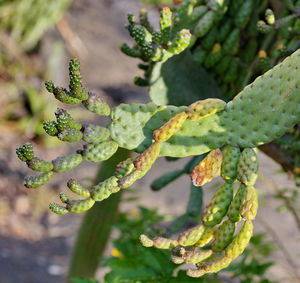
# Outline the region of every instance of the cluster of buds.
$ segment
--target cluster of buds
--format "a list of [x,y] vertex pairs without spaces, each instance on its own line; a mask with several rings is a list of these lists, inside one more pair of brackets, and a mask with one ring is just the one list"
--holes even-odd
[[[172,259],[175,264],[187,263],[191,263],[196,265],[196,269],[191,269],[187,271],[188,276],[199,277],[205,274],[216,272],[226,267],[237,257],[244,251],[251,238],[253,230],[253,226],[252,222],[256,216],[258,205],[257,195],[254,186],[257,177],[258,163],[255,150],[248,148],[241,151],[240,148],[234,147],[228,145],[223,148],[211,151],[194,169],[192,173],[192,180],[195,186],[201,186],[210,181],[217,176],[221,175],[225,182],[217,191],[210,202],[206,207],[202,214],[202,224],[194,227],[181,233],[176,240],[162,237],[157,237],[152,240],[145,235],[141,235],[140,239],[142,244],[146,247],[155,247],[161,249],[170,249],[172,253]],[[239,221],[244,221],[239,231],[235,233],[237,225]],[[240,182],[234,195],[233,183]]]
[[144,78],[138,77],[134,79],[135,84],[142,86],[149,86],[149,80],[153,66],[153,62],[163,62],[171,57],[180,53],[190,45],[191,33],[186,29],[178,29],[174,24],[171,10],[166,7],[161,10],[159,24],[160,28],[157,32],[150,23],[148,19],[148,15],[145,9],[140,9],[139,22],[136,22],[134,15],[130,14],[128,16],[128,20],[129,24],[126,26],[131,36],[135,40],[135,44],[132,48],[125,43],[121,44],[121,51],[125,54],[129,56],[141,59],[144,63],[137,66],[144,71]]
[[[75,121],[67,111],[59,108],[55,113],[56,121],[44,121],[43,126],[46,133],[51,136],[56,137],[62,141],[67,142],[75,142],[82,141],[86,142],[82,149],[78,149],[76,153],[65,156],[58,157],[50,162],[40,159],[34,155],[32,144],[26,144],[18,148],[16,152],[20,160],[26,163],[31,170],[42,172],[40,175],[29,176],[25,178],[24,185],[28,188],[36,188],[41,186],[50,180],[54,173],[61,173],[66,172],[80,165],[83,160],[94,162],[100,162],[108,159],[118,150],[118,144],[110,138],[110,132],[107,128],[91,123],[82,124]],[[99,115],[109,116],[111,111],[109,106],[97,95],[86,91],[82,84],[82,78],[80,72],[80,62],[76,59],[71,59],[69,66],[69,73],[70,79],[69,90],[59,87],[54,86],[53,82],[49,81],[45,83],[46,87],[49,92],[54,94],[55,98],[64,103],[69,104],[81,104],[88,110]],[[90,197],[91,193],[90,190],[74,180],[68,181],[68,187],[72,192],[87,199],[71,201],[65,194],[60,194],[60,198],[66,207],[56,204],[50,204],[50,209],[59,214],[64,214],[70,211],[76,213],[89,209],[94,204],[95,200]],[[101,199],[97,195],[96,200]]]

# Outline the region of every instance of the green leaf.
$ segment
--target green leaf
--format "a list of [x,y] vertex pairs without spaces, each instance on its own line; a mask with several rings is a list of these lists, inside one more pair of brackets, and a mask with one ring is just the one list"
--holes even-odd
[[221,93],[214,79],[203,69],[199,63],[195,62],[189,50],[188,50],[162,63],[157,63],[154,67],[150,83],[150,88],[149,92],[151,100],[158,105],[166,105],[168,104],[177,106],[188,105],[198,100],[207,99],[205,98],[214,97],[221,98]]

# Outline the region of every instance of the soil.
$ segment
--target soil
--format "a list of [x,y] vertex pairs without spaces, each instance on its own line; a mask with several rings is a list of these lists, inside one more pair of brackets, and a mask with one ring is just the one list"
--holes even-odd
[[[23,283],[64,283],[75,235],[83,215],[68,215],[61,217],[48,212],[49,201],[57,201],[57,193],[63,190],[68,176],[74,176],[90,181],[95,175],[98,168],[86,162],[68,175],[59,176],[39,190],[27,190],[22,186],[23,177],[30,172],[15,156],[15,149],[18,145],[29,141],[30,137],[8,129],[0,137],[0,283],[18,282]],[[133,59],[127,57],[118,50],[121,42],[130,42],[127,32],[124,28],[127,12],[137,13],[140,7],[136,0],[74,0],[65,17],[71,28],[81,41],[84,52],[78,54],[82,63],[82,74],[89,89],[99,93],[107,99],[111,104],[136,101],[147,102],[146,90],[132,85],[132,78],[139,74]],[[279,238],[281,247],[275,252],[272,259],[276,264],[269,271],[268,278],[284,282],[298,282],[294,274],[300,270],[300,233],[290,212],[279,213],[277,209],[283,202],[273,197],[276,193],[270,184],[266,184],[260,180],[257,186],[260,193],[261,206],[256,223],[256,230],[270,233],[277,242]],[[163,159],[156,164],[151,172],[134,187],[144,188],[137,191],[138,202],[121,204],[123,210],[132,209],[137,206],[158,207],[160,212],[176,216],[183,213],[188,196],[189,179],[186,175],[167,187],[158,194],[150,190],[151,181],[166,171],[181,167],[185,160],[167,164]],[[294,187],[294,183],[285,175],[277,173],[279,168],[273,161],[261,154],[261,174],[271,179],[279,188]],[[52,159],[58,155],[68,154],[72,150],[65,146],[45,149],[40,143],[33,141],[37,153],[45,159]],[[67,62],[70,56],[65,48],[61,55],[60,68],[49,75],[55,81],[66,85]],[[43,55],[47,60],[47,55],[55,43],[62,41],[58,30],[50,30],[45,34]],[[211,186],[208,186],[205,195],[206,202],[211,195]],[[292,264],[286,258],[292,258]],[[55,104],[54,98],[50,103]]]

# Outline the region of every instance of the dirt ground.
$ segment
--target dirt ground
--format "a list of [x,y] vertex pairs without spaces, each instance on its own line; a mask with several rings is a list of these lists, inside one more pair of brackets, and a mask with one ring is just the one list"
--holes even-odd
[[[0,283],[10,283],[14,282],[27,283],[59,283],[64,282],[73,243],[82,215],[68,215],[61,217],[48,212],[48,202],[57,200],[57,193],[63,189],[68,176],[60,176],[43,188],[38,190],[27,190],[22,185],[22,178],[30,172],[15,156],[15,149],[18,145],[28,141],[28,136],[19,137],[11,131],[0,136]],[[132,78],[139,73],[133,60],[123,55],[119,50],[119,44],[130,40],[124,27],[127,11],[135,13],[140,9],[137,0],[74,0],[72,6],[65,17],[82,42],[85,52],[81,53],[82,71],[86,84],[90,90],[100,93],[112,104],[124,101],[147,101],[146,91],[132,85]],[[265,231],[272,235],[269,239],[279,241],[280,247],[273,256],[276,265],[270,269],[269,278],[288,283],[300,282],[296,279],[296,272],[300,277],[300,233],[294,220],[290,213],[279,213],[276,208],[283,203],[279,200],[274,199],[275,192],[273,187],[265,183],[261,177],[257,186],[260,193],[260,201],[261,205],[256,224],[256,231]],[[148,188],[152,180],[163,172],[171,169],[180,167],[185,161],[174,162],[166,164],[164,160],[160,160],[154,167],[150,174],[140,181],[136,187],[143,188],[137,191],[139,202],[121,205],[123,210],[139,205],[150,207],[158,207],[161,212],[179,216],[184,210],[188,195],[188,177],[183,177],[159,193],[159,197]],[[260,154],[261,164],[260,174],[269,178],[280,188],[294,186],[293,182],[285,175],[277,173],[279,168],[273,161]],[[85,163],[69,174],[78,178],[92,178],[96,173],[96,167]],[[66,84],[67,63],[69,55],[65,52],[61,62],[61,69],[51,75],[54,81]],[[67,154],[71,149],[64,147],[44,150],[37,145],[37,152],[46,159],[52,159],[58,155]],[[56,30],[52,30],[47,33],[45,41],[49,44],[61,37]],[[205,196],[206,202],[211,194],[208,186]],[[46,50],[43,56],[47,56]],[[57,103],[53,99],[51,103]]]

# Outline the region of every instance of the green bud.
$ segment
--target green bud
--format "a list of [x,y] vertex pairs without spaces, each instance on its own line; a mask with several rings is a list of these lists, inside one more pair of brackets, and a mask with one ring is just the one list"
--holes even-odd
[[141,9],[139,15],[140,24],[150,33],[152,34],[154,30],[152,26],[149,21],[148,16],[147,10],[145,9]]
[[223,160],[222,158],[221,172],[221,176],[225,181],[229,183],[233,183],[236,179],[237,175],[237,167],[240,155],[240,149],[237,147],[235,147],[228,145],[222,148],[222,150]]
[[153,240],[153,246],[160,249],[171,249],[178,246],[178,242],[175,240],[165,238],[161,237],[155,237]]
[[241,184],[233,199],[233,200],[230,205],[227,214],[228,218],[233,222],[237,222],[241,220],[242,218],[240,214],[240,212],[246,189],[246,185],[242,184]]
[[31,176],[29,176],[25,177],[24,182],[24,186],[28,188],[35,188],[39,187],[43,185],[48,181],[50,180],[53,174],[53,172],[51,171],[49,172],[45,172],[39,175]]
[[139,26],[135,24],[130,24],[132,25],[128,25],[127,28],[132,38],[135,40],[137,44],[141,46],[145,43],[146,37],[146,33],[143,27]]
[[231,32],[224,42],[224,43],[222,46],[222,50],[224,54],[229,54],[233,55],[236,53],[235,46],[239,44],[240,36],[240,29],[237,28],[232,31]]
[[118,179],[114,176],[113,176],[109,178],[95,186],[92,187],[91,196],[95,201],[101,201],[108,198],[112,193],[115,193],[119,191],[120,189],[120,187],[118,185]]
[[25,144],[16,149],[16,153],[19,159],[24,162],[29,161],[33,159],[34,155],[32,144],[28,143]]
[[217,272],[226,267],[231,263],[232,259],[228,257],[224,256],[220,256],[220,257],[215,258],[210,261],[197,264],[197,269],[190,269],[187,271],[187,275],[191,277],[200,277],[208,273],[213,273]]
[[82,103],[86,109],[90,111],[99,115],[109,116],[111,111],[109,106],[97,95],[92,93],[89,93],[89,95],[88,99],[82,102]]
[[195,36],[199,38],[204,36],[204,35],[208,33],[214,22],[216,17],[216,15],[214,11],[208,11],[204,16],[200,18],[200,19],[194,28],[194,32]]
[[59,215],[63,215],[68,213],[69,211],[64,207],[55,203],[50,203],[49,208],[51,211]]
[[257,22],[257,27],[258,31],[264,34],[268,34],[269,33],[273,30],[272,26],[268,25],[267,23],[262,20],[261,20]]
[[204,225],[212,227],[221,222],[223,218],[226,214],[233,197],[233,191],[232,184],[224,183],[218,190],[215,194],[210,202],[207,206],[202,215],[202,220]]
[[71,59],[69,63],[69,71],[70,83],[69,85],[70,91],[73,97],[80,100],[85,100],[88,98],[88,94],[86,90],[83,88],[82,83],[82,77],[80,73],[80,63],[78,59],[74,58],[75,59]]
[[208,7],[203,5],[197,7],[195,7],[191,16],[191,22],[193,23],[199,21],[204,14],[208,11]]
[[76,130],[80,130],[82,127],[82,125],[74,120],[71,116],[66,110],[60,108],[59,107],[55,113],[55,114],[57,121],[57,128],[59,131],[63,131],[64,129],[68,127]]
[[132,158],[127,158],[127,159],[118,163],[116,167],[115,176],[119,179],[128,175],[135,169]]
[[237,76],[238,76],[238,72],[239,62],[237,58],[234,58],[231,62],[229,66],[229,68],[226,73],[223,79],[224,82],[226,83],[230,83],[236,80]]
[[174,39],[171,41],[171,45],[168,47],[167,51],[172,54],[175,55],[179,54],[180,53],[186,49],[189,46],[191,38],[191,34],[188,29],[183,29],[175,35]]
[[198,247],[202,247],[209,243],[213,238],[214,236],[215,230],[213,228],[209,227],[205,227],[205,228],[201,236],[197,242],[196,242],[194,246]]
[[77,104],[81,103],[81,100],[76,98],[72,96],[70,92],[69,92],[64,88],[55,87],[52,81],[47,81],[45,84],[46,88],[49,92],[54,94],[55,98],[60,101],[67,104]]
[[170,39],[170,35],[172,23],[172,13],[170,9],[171,8],[165,7],[161,10],[160,15],[160,30],[162,37],[162,44],[167,44]]
[[70,201],[67,205],[67,209],[71,212],[76,213],[83,212],[88,210],[94,205],[95,201],[93,199],[89,198],[86,199],[82,200],[80,200]]
[[255,183],[257,178],[258,166],[259,166],[256,153],[255,152],[252,148],[247,148],[242,151],[239,161],[238,166],[238,173],[237,177],[240,182],[250,186],[253,186]]
[[122,43],[124,44],[121,44],[120,49],[124,54],[130,57],[137,58],[141,58],[142,56],[141,51],[140,53],[140,48],[136,45],[132,47],[128,46],[126,43]]
[[275,17],[274,13],[271,9],[267,9],[265,13],[265,18],[268,24],[271,25],[275,24]]
[[212,244],[212,250],[217,253],[220,252],[222,252],[232,241],[234,235],[235,229],[235,223],[233,223],[229,220],[227,220],[222,223],[222,224],[217,230],[215,234],[214,240]]
[[69,142],[77,142],[81,140],[83,136],[82,132],[75,129],[69,127],[65,127],[63,131],[62,131],[58,134],[58,138],[62,141]]
[[102,142],[108,140],[108,139],[110,136],[110,132],[107,128],[99,126],[99,125],[92,124],[88,123],[90,124],[85,124],[83,128],[83,140],[87,142],[88,143],[92,143],[94,144]]
[[160,149],[160,143],[158,142],[154,142],[151,146],[138,156],[135,158],[134,163],[135,168],[139,171],[149,170],[154,162],[155,162],[159,155]]
[[82,185],[77,181],[73,179],[70,179],[67,184],[68,188],[74,193],[84,197],[90,197],[90,191]]
[[198,225],[188,230],[181,233],[178,238],[178,241],[181,246],[188,246],[193,245],[199,240],[203,233],[205,229],[206,228],[202,225]]
[[238,257],[244,250],[248,244],[251,238],[253,231],[253,226],[252,221],[248,220],[246,221],[245,221],[242,228],[239,233],[235,236],[234,240],[231,243],[226,249],[225,252],[226,256],[232,259],[232,260]]
[[52,170],[53,168],[53,164],[51,162],[47,162],[43,160],[36,157],[34,157],[34,158],[28,161],[27,162],[28,167],[33,170],[35,171],[48,172]]
[[215,26],[216,27],[212,27],[208,33],[207,33],[203,39],[202,38],[201,44],[206,50],[210,51],[216,41],[218,33],[219,32],[217,27]]
[[188,115],[184,112],[181,112],[179,113],[173,117],[158,129],[154,131],[153,135],[153,139],[158,143],[160,143],[166,141],[176,133],[181,127],[187,118]]
[[48,135],[51,136],[57,136],[58,134],[57,123],[54,121],[46,121],[44,122],[43,123],[43,128]]
[[85,160],[92,162],[98,162],[103,161],[108,159],[116,152],[118,148],[118,144],[116,142],[112,141],[106,141],[96,144],[88,144],[84,145],[84,149],[82,151],[82,155]]
[[70,170],[78,166],[82,161],[83,160],[81,155],[76,153],[77,154],[74,154],[62,157],[59,157],[52,161],[54,168],[52,169],[56,172],[65,172]]
[[257,194],[255,188],[252,186],[247,186],[242,203],[240,211],[241,216],[245,219],[250,220],[254,220],[256,216],[258,207],[258,203]]
[[246,26],[250,19],[254,5],[254,1],[250,0],[251,1],[243,1],[241,6],[240,6],[239,10],[234,19],[235,21],[236,26],[240,28],[244,28]]
[[210,257],[213,253],[213,251],[211,250],[202,250],[198,251],[190,251],[185,253],[183,257],[185,263],[191,263],[195,264],[200,262]]
[[61,201],[61,202],[66,204],[70,202],[69,198],[65,193],[61,192],[59,195],[59,197]]
[[232,62],[233,57],[230,55],[226,55],[228,56],[223,56],[221,60],[214,66],[214,71],[215,69],[216,73],[223,76],[223,75],[229,67],[230,65],[231,60]]
[[220,26],[219,30],[218,28],[218,32],[217,36],[218,42],[223,42],[225,40],[229,33],[232,29],[232,22],[227,20],[226,21],[226,22]]
[[147,170],[143,171],[135,170],[130,173],[130,174],[125,176],[118,180],[118,184],[121,189],[124,189],[129,187],[136,181],[141,178],[146,174]]

